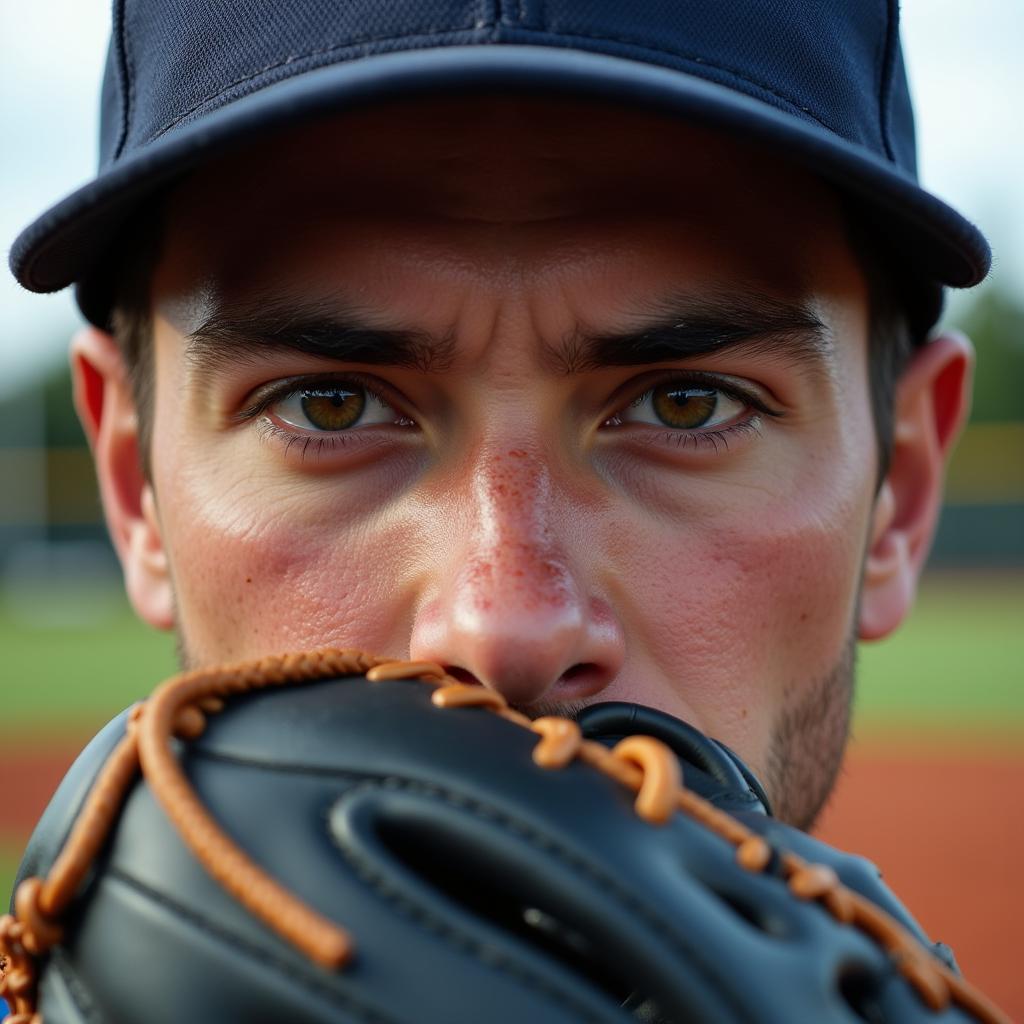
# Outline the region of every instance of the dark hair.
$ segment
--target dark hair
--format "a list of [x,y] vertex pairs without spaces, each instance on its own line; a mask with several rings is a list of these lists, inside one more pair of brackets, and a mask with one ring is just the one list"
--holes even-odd
[[878,463],[877,484],[880,488],[888,472],[892,455],[895,393],[897,383],[913,353],[915,342],[905,311],[898,299],[884,283],[873,285],[869,276],[868,287],[869,315],[868,338],[868,360],[869,388],[876,435]]
[[[887,474],[892,452],[895,387],[915,348],[924,338],[911,325],[907,297],[914,287],[907,285],[893,258],[853,205],[843,204],[846,237],[864,275],[868,293],[868,380],[877,444],[877,483],[880,487]],[[131,236],[122,240],[120,251],[132,254],[123,261],[117,278],[111,321],[112,332],[122,352],[134,396],[138,420],[140,456],[145,476],[150,477],[155,375],[153,363],[153,345],[150,294],[152,275],[159,257],[160,225],[156,216],[144,227],[132,231]]]
[[155,373],[151,293],[153,276],[159,260],[163,225],[162,208],[149,216],[137,218],[134,225],[120,234],[116,250],[124,255],[117,261],[112,288],[113,301],[109,321],[110,330],[120,350],[129,380],[136,409],[140,463],[146,479],[151,479],[151,457],[155,396]]
[[867,347],[869,391],[876,436],[877,467],[876,486],[880,488],[887,475],[891,460],[894,435],[894,411],[896,386],[916,348],[925,343],[931,324],[920,325],[917,310],[928,304],[919,300],[926,286],[912,280],[899,268],[895,254],[880,241],[880,233],[872,228],[854,204],[843,202],[845,235],[865,279],[868,299],[868,330]]

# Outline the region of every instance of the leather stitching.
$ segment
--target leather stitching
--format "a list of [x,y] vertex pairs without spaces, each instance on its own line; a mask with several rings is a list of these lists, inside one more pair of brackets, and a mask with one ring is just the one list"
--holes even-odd
[[320,977],[304,969],[304,965],[284,958],[272,948],[255,941],[218,921],[208,917],[160,892],[119,869],[112,867],[107,871],[107,877],[113,878],[144,896],[166,910],[234,948],[241,949],[262,967],[272,968],[293,980],[300,974],[303,986],[353,1013],[366,1024],[399,1024],[396,1020],[361,1002],[350,994],[325,985]]
[[[496,806],[444,787],[392,775],[355,786],[340,797],[335,805],[343,803],[358,793],[381,791],[402,791],[441,801],[460,812],[470,811],[499,826],[517,840],[524,840],[536,849],[562,863],[574,872],[584,876],[604,893],[618,901],[626,914],[642,919],[663,938],[683,959],[692,956],[694,948],[686,944],[673,930],[669,922],[652,913],[646,905],[636,899],[612,877],[576,855],[549,836],[539,832],[528,823],[510,815]],[[399,912],[408,916],[413,907],[415,920],[463,952],[468,945],[479,958],[480,946],[476,939],[419,904],[407,891],[397,892],[373,865],[356,850],[345,845],[332,828],[327,830],[334,844],[359,873],[361,879]],[[484,965],[518,977],[522,974],[545,994],[551,996],[550,983],[531,977],[532,973],[520,965],[497,961],[491,951]],[[578,1007],[578,1012],[586,1013],[588,1021],[595,1019],[585,1007]],[[729,992],[721,992],[724,998],[731,999]]]

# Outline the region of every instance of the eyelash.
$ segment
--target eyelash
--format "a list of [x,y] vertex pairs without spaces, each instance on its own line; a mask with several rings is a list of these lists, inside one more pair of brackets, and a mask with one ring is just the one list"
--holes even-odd
[[758,417],[751,418],[721,429],[710,431],[693,430],[689,432],[677,431],[664,431],[655,440],[667,447],[681,449],[689,448],[695,450],[705,449],[717,452],[723,449],[728,452],[730,439],[736,439],[747,434],[761,435],[762,422]]
[[300,434],[274,423],[266,414],[271,408],[299,392],[336,387],[340,382],[357,384],[365,390],[368,396],[392,408],[397,404],[386,396],[379,381],[356,372],[351,372],[343,375],[321,378],[299,377],[287,379],[257,390],[249,404],[235,414],[234,419],[238,422],[255,421],[254,426],[261,441],[278,443],[284,445],[284,455],[288,456],[298,448],[298,459],[303,462],[355,444],[366,443],[367,439],[359,430],[320,434]]
[[276,440],[284,445],[284,453],[287,457],[297,447],[299,460],[304,462],[309,456],[314,458],[347,446],[357,440],[354,436],[341,433],[337,434],[325,434],[324,436],[295,434],[280,427],[268,419],[264,418],[257,421],[256,428],[261,440],[266,441]]
[[729,450],[729,441],[750,434],[762,435],[763,416],[778,418],[783,414],[770,408],[760,396],[716,375],[697,371],[671,373],[648,382],[647,387],[622,408],[638,406],[648,399],[658,387],[671,384],[700,386],[715,390],[755,410],[756,414],[726,427],[709,430],[675,430],[667,429],[650,438],[648,443],[659,443],[667,447],[714,450]]
[[[300,391],[336,386],[341,380],[359,385],[374,399],[394,408],[396,404],[384,395],[378,381],[357,373],[348,373],[341,377],[315,378],[292,378],[257,392],[254,401],[235,415],[238,421],[254,421],[262,440],[274,440],[284,445],[285,456],[298,447],[300,462],[364,441],[358,431],[303,435],[283,428],[264,415],[270,408]],[[664,430],[649,438],[648,443],[659,443],[667,447],[714,450],[729,450],[729,440],[751,434],[761,435],[763,423],[762,416],[777,418],[782,414],[772,409],[757,395],[715,375],[696,371],[677,372],[649,381],[648,386],[621,409],[638,406],[650,397],[655,389],[666,384],[696,385],[716,390],[756,410],[757,414],[723,428],[710,430]],[[620,413],[606,418],[606,423]]]

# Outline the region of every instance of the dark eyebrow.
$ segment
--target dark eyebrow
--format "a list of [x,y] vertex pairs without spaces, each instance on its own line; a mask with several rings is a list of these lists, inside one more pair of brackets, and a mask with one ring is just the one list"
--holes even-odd
[[442,372],[450,366],[454,351],[454,338],[436,337],[417,330],[377,327],[366,317],[352,310],[340,309],[333,303],[287,303],[283,301],[223,305],[211,313],[186,337],[187,357],[194,372],[204,373],[272,351],[288,350],[339,361],[385,366],[411,367],[426,372]]
[[574,333],[557,346],[546,347],[549,359],[569,374],[607,367],[635,366],[704,356],[740,346],[750,350],[781,354],[788,359],[820,367],[832,353],[832,331],[807,305],[754,292],[726,293],[668,299],[641,313],[637,330],[600,334]]
[[[665,300],[639,313],[640,326],[632,331],[594,334],[576,330],[556,345],[544,344],[544,359],[554,368],[569,375],[607,367],[625,367],[689,359],[737,347],[783,354],[787,359],[820,367],[832,353],[832,333],[809,306],[746,290],[740,294],[715,293]],[[270,299],[225,305],[214,310],[187,337],[187,359],[197,377],[248,359],[258,359],[264,352],[288,350],[344,362],[411,368],[441,374],[451,367],[455,352],[454,335],[438,337],[419,330],[376,327],[367,317],[333,303],[296,303]]]

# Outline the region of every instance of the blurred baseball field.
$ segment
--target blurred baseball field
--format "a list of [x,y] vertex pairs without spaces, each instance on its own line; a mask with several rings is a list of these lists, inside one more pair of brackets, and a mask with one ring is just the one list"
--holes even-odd
[[[860,647],[856,731],[861,738],[892,732],[938,733],[971,738],[998,736],[1010,743],[1024,735],[1024,573],[951,572],[926,576],[913,616],[892,639]],[[37,594],[22,595],[16,614],[9,602],[0,605],[0,648],[4,653],[4,684],[0,714],[0,734],[6,747],[22,738],[61,736],[80,740],[176,669],[173,640],[138,624],[119,592],[81,590],[73,594],[51,595],[43,585]],[[83,621],[69,622],[61,618],[58,606],[83,607],[103,610]]]
[[[1024,905],[1024,887],[1014,852],[1024,848],[1024,572],[937,573],[926,577],[916,609],[905,627],[889,641],[861,647],[854,738],[839,785],[818,829],[823,838],[880,863],[891,885],[931,934],[954,946],[966,974],[1016,1019],[1024,1019],[1024,981],[1016,964],[1017,920]],[[99,584],[90,592],[55,592],[41,581],[37,590],[0,606],[0,645],[5,659],[0,711],[0,894],[7,894],[27,833],[79,747],[102,723],[176,670],[173,641],[137,624],[116,587]]]

